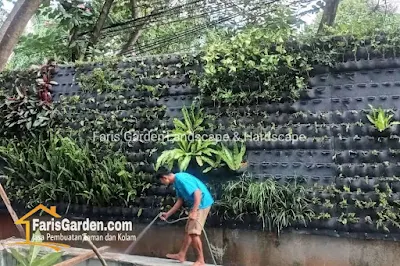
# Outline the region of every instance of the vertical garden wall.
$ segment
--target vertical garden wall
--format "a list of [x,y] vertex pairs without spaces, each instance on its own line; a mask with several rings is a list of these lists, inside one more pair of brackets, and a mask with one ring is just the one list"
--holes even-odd
[[[233,40],[229,47],[212,47],[198,55],[166,55],[148,58],[57,67],[49,72],[49,79],[37,78],[36,72],[3,73],[0,82],[7,107],[3,105],[2,150],[4,173],[8,175],[7,189],[14,200],[21,199],[17,206],[57,203],[59,212],[77,216],[87,215],[104,219],[123,217],[144,222],[151,220],[160,210],[173,204],[174,191],[157,183],[153,178],[155,164],[163,151],[174,148],[178,144],[156,138],[179,126],[179,122],[197,121],[202,134],[230,135],[226,148],[240,160],[232,163],[236,168],[197,158],[182,159],[179,164],[211,184],[213,193],[221,200],[209,221],[210,226],[266,230],[269,223],[280,230],[288,226],[292,231],[362,238],[379,238],[397,240],[399,232],[400,167],[398,161],[400,148],[398,124],[389,122],[400,121],[400,63],[397,42],[380,37],[366,41],[340,37],[306,43],[285,41],[276,36],[266,43],[261,39],[254,47],[268,47],[257,50],[255,57]],[[34,89],[43,89],[47,83],[52,91],[51,104],[33,100],[30,110],[24,93],[13,99],[7,98],[23,87],[34,100]],[[245,143],[246,151],[242,161],[231,140]],[[181,111],[185,105],[193,116],[185,119]],[[20,107],[10,106],[10,101],[19,101]],[[7,116],[12,108],[16,113],[13,117]],[[27,118],[35,115],[30,125]],[[192,103],[198,107],[191,112]],[[205,152],[204,158],[213,157]],[[211,171],[203,173],[206,167]]]

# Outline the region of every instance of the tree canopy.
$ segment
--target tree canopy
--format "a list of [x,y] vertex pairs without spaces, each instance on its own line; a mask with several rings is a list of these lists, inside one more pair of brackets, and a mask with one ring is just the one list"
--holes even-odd
[[[323,25],[327,30],[322,34],[346,34],[365,35],[372,34],[378,30],[387,31],[397,28],[400,20],[394,6],[378,0],[341,0],[335,12],[325,7],[333,1],[296,0],[216,0],[212,1],[196,0],[48,0],[43,2],[32,19],[33,29],[21,37],[7,66],[10,69],[20,69],[43,63],[47,58],[54,57],[59,62],[71,62],[123,56],[128,57],[141,55],[170,53],[197,50],[204,45],[206,39],[216,33],[231,34],[249,26],[272,27],[281,27],[285,24],[293,28],[299,28],[298,32],[303,33],[304,26],[303,16],[309,13],[318,13],[313,23],[305,27],[307,33],[315,34],[325,13],[332,12],[329,16],[334,18],[334,25]],[[0,24],[5,18],[7,14],[0,3]]]

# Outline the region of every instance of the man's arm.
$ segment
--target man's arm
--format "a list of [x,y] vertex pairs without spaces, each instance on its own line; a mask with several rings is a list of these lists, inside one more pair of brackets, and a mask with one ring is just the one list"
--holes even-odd
[[192,211],[197,211],[199,208],[201,202],[201,198],[202,194],[200,189],[197,189],[194,193],[194,201]]
[[161,218],[164,218],[165,220],[172,215],[180,208],[181,208],[183,204],[183,200],[182,198],[178,198],[178,199],[174,205],[168,212],[164,213],[161,214]]
[[197,219],[197,212],[199,209],[199,208],[201,201],[202,194],[200,189],[196,189],[198,190],[195,190],[193,194],[194,194],[194,201],[192,210],[190,212],[189,217],[192,219]]

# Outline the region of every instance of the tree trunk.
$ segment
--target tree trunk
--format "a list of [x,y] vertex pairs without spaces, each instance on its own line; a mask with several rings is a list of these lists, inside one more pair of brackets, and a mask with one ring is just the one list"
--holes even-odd
[[14,48],[17,44],[29,21],[35,13],[41,4],[41,0],[18,0],[10,14],[0,30],[0,71],[4,70],[9,58],[12,53]]
[[130,34],[130,36],[128,40],[125,44],[121,50],[119,54],[122,55],[126,53],[130,47],[134,45],[136,43],[140,36],[142,32],[143,25],[139,25],[136,30]]
[[0,40],[2,40],[5,34],[5,33],[10,25],[12,20],[14,19],[17,12],[21,7],[23,3],[23,1],[18,1],[14,6],[14,7],[10,13],[8,15],[1,28],[0,29]]
[[79,55],[79,50],[77,45],[75,43],[74,47],[71,47],[73,43],[77,40],[78,36],[78,27],[76,26],[74,26],[70,31],[69,33],[70,37],[68,45],[68,47],[70,50],[70,58],[69,58],[72,62],[76,62],[74,61],[78,60],[80,53]]
[[[121,55],[125,54],[128,51],[129,47],[133,46],[138,40],[142,32],[142,29],[145,23],[142,23],[142,24],[136,27],[134,31],[131,32],[127,42],[124,45],[119,53]],[[139,14],[137,6],[137,0],[130,0],[132,13],[132,19],[137,19],[139,16]]]
[[324,29],[324,26],[333,26],[335,19],[337,11],[337,10],[340,0],[327,0],[324,2],[326,2],[323,13],[322,18],[319,25],[318,32],[318,33],[322,33]]
[[95,46],[97,43],[101,34],[101,31],[104,26],[105,22],[107,18],[111,8],[114,1],[115,0],[105,0],[105,2],[102,9],[98,19],[95,26],[90,42],[86,50],[87,52],[89,48]]

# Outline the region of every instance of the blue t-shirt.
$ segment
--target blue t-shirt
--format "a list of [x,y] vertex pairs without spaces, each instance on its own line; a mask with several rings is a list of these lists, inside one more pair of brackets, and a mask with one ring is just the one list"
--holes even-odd
[[210,207],[214,202],[213,198],[212,198],[211,194],[204,183],[194,176],[188,173],[181,172],[175,174],[175,180],[174,185],[178,198],[182,198],[185,202],[189,203],[192,209],[194,202],[194,192],[199,189],[202,194],[201,201],[198,209],[204,209]]

